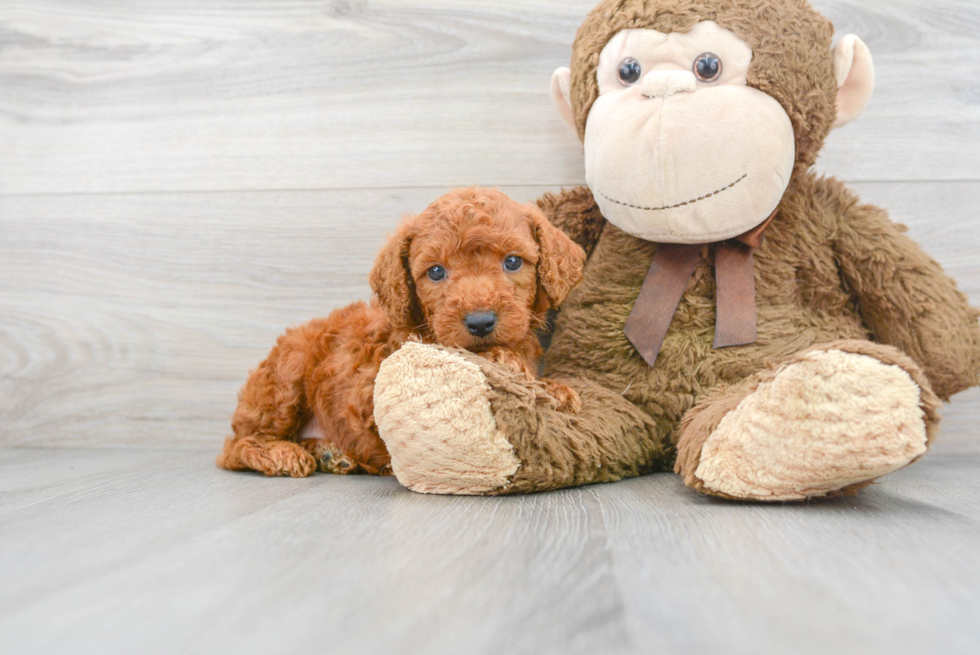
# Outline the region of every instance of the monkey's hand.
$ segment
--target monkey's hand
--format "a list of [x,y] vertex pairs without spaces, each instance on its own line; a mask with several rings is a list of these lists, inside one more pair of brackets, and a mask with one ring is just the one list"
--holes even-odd
[[848,287],[855,297],[863,319],[871,329],[877,342],[894,346],[910,356],[922,367],[935,393],[944,400],[964,389],[977,385],[980,374],[980,326],[977,319],[980,312],[969,306],[967,297],[933,260],[877,207],[858,204],[854,195],[838,192],[840,196],[852,202],[831,208],[843,217],[836,229],[833,243],[838,264]]

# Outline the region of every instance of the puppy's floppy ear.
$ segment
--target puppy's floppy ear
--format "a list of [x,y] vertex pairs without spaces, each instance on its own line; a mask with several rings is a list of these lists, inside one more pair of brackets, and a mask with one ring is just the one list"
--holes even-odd
[[412,330],[425,323],[415,291],[415,285],[411,275],[409,259],[409,252],[415,233],[415,217],[406,217],[395,233],[389,236],[387,241],[379,253],[369,277],[370,284],[379,304],[388,320],[394,327]]
[[536,207],[530,206],[528,210],[532,231],[539,246],[539,258],[537,269],[539,287],[537,303],[539,311],[552,307],[558,307],[564,301],[571,289],[581,281],[586,256],[582,248],[571,240],[564,232],[554,226],[550,222]]

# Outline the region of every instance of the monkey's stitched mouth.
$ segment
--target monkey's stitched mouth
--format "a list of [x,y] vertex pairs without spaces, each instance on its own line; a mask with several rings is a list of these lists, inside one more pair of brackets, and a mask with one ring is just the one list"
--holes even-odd
[[603,197],[612,202],[620,205],[647,211],[661,211],[692,204],[719,194],[735,186],[746,178],[748,175],[747,173],[742,176],[730,184],[724,187],[702,196],[680,203],[659,207],[644,207],[616,200],[601,192],[600,193]]

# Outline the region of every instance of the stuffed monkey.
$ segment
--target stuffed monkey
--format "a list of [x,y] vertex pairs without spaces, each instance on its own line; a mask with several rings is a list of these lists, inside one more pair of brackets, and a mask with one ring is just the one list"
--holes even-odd
[[587,186],[540,198],[538,205],[589,254],[582,284],[568,297],[558,317],[544,373],[579,390],[583,408],[577,416],[558,411],[542,388],[476,356],[430,345],[409,344],[382,365],[375,391],[375,416],[399,482],[417,492],[468,494],[522,493],[617,479],[671,468],[698,492],[734,499],[784,501],[849,493],[923,456],[936,433],[940,401],[978,382],[980,343],[978,313],[941,269],[879,208],[862,203],[841,181],[811,172],[826,135],[862,112],[872,92],[874,72],[867,46],[851,35],[832,46],[833,25],[802,0],[604,0],[589,14],[574,40],[571,68],[557,70],[551,93],[562,116],[583,140]]

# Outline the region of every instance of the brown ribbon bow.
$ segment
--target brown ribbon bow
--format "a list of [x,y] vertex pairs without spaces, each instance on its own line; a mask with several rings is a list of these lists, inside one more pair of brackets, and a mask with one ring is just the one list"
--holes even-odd
[[[698,244],[659,244],[652,263],[624,328],[624,333],[646,362],[653,367],[670,324],[693,272],[702,246]],[[716,288],[716,323],[713,347],[718,348],[753,343],[756,339],[756,319],[753,250],[761,245],[764,231],[777,213],[773,212],[763,223],[734,239],[714,244]]]

